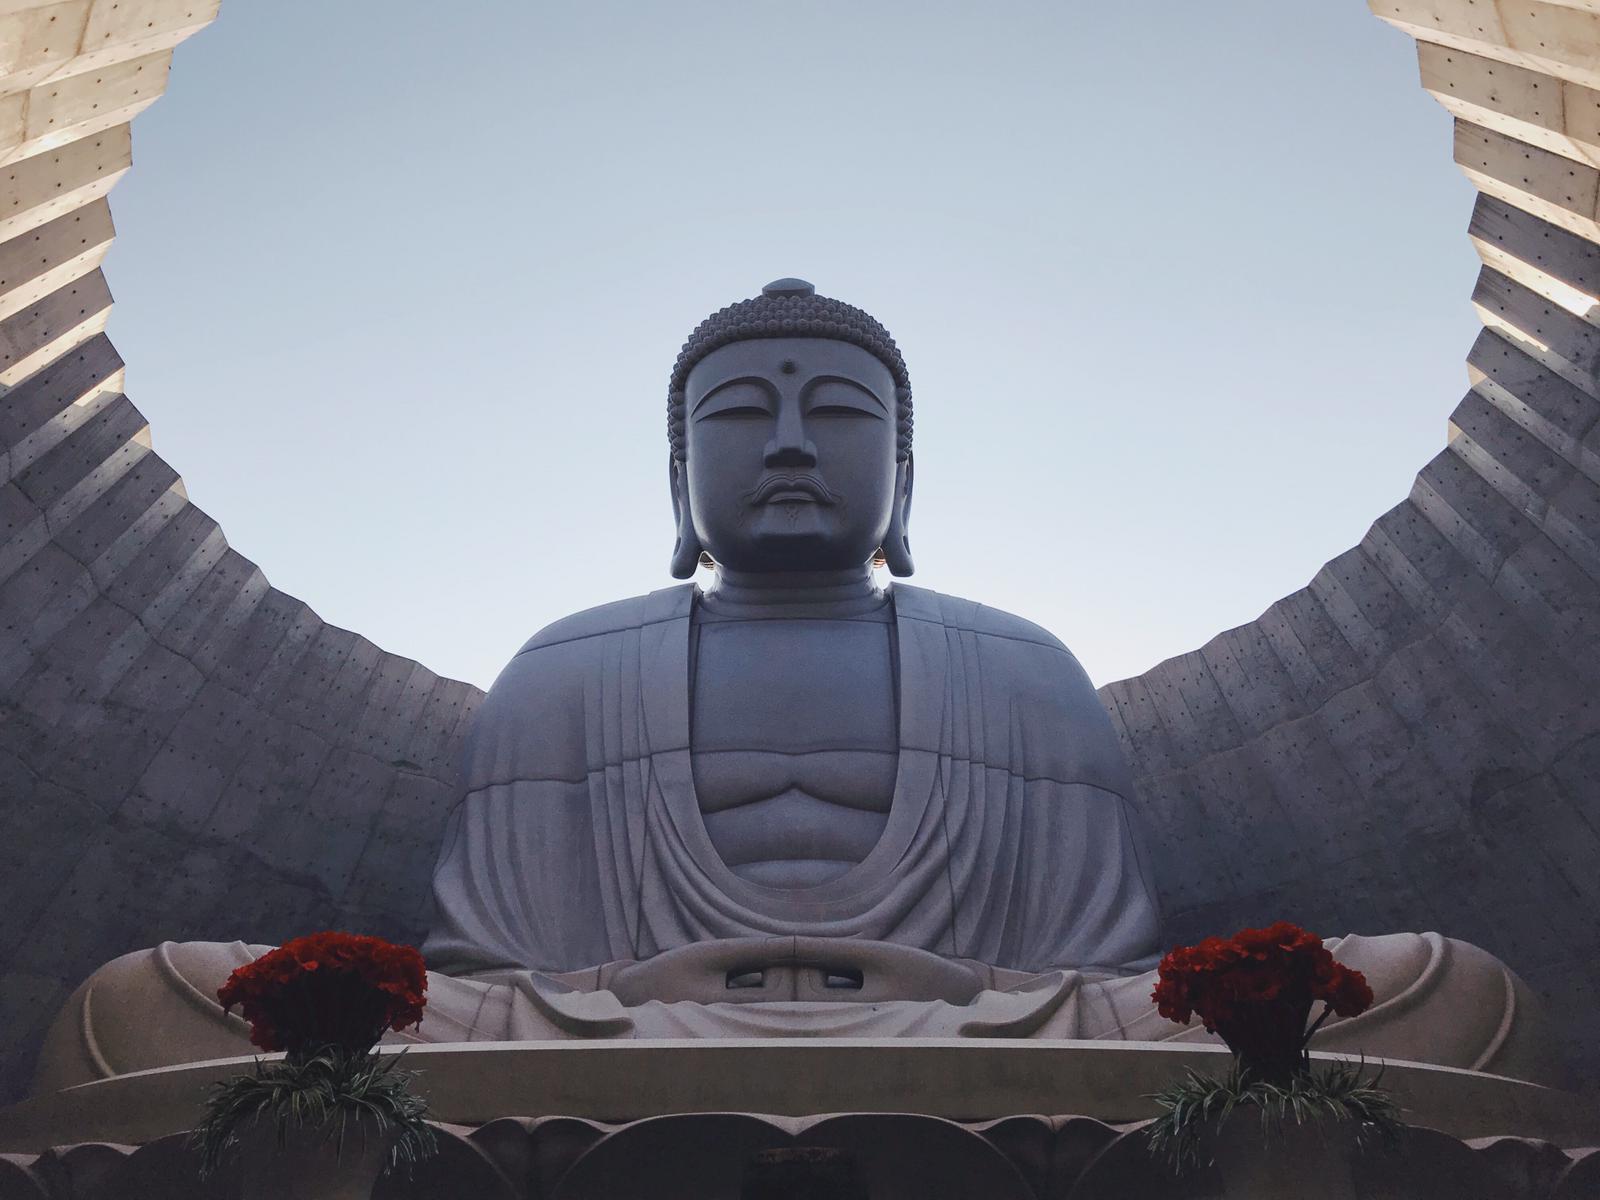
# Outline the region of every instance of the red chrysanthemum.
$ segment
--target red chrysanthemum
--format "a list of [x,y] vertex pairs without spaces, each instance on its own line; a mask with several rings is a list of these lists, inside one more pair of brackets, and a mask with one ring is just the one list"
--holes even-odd
[[310,1053],[325,1047],[338,1047],[355,1052],[367,1051],[390,1029],[397,1031],[420,1023],[426,1001],[426,970],[420,953],[413,947],[393,944],[379,938],[336,932],[321,932],[296,938],[233,972],[217,993],[225,1011],[239,1005],[251,1028],[251,1042],[264,1051],[286,1050],[291,1054]]
[[1162,960],[1152,998],[1164,1018],[1183,1024],[1198,1015],[1208,1031],[1219,1034],[1239,1058],[1242,1066],[1265,1078],[1281,1078],[1303,1065],[1309,1034],[1305,1025],[1315,1002],[1327,1005],[1317,1025],[1331,1013],[1345,1018],[1358,1015],[1372,1005],[1373,995],[1363,975],[1336,962],[1317,936],[1285,921],[1264,928],[1243,930],[1230,939],[1210,937],[1193,946],[1176,948]]

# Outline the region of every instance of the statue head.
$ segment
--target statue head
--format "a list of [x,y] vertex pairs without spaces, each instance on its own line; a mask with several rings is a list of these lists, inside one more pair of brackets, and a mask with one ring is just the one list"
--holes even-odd
[[885,327],[861,309],[816,294],[811,284],[793,278],[767,284],[760,296],[730,305],[704,320],[689,337],[675,364],[669,389],[670,480],[678,535],[670,568],[675,578],[691,577],[703,554],[732,569],[756,572],[819,572],[862,566],[880,553],[893,575],[908,576],[913,571],[907,532],[913,479],[911,387],[903,358]]

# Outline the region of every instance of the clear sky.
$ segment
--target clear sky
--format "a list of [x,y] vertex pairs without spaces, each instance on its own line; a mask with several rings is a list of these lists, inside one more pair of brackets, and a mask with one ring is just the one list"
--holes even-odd
[[323,616],[444,673],[486,685],[527,635],[566,612],[669,584],[665,382],[680,343],[699,318],[780,276],[797,275],[881,318],[905,351],[916,393],[915,582],[1021,613],[1062,636],[1099,684],[1137,673],[1256,615],[1355,542],[1443,443],[1477,324],[1468,300],[1477,264],[1465,233],[1473,193],[1451,163],[1450,119],[1419,89],[1413,44],[1352,0],[1089,3],[1079,0],[564,1],[226,0],[215,26],[179,48],[167,97],[135,123],[135,169],[112,196],[120,236],[106,264],[130,395],[151,420],[155,444],[239,550]]

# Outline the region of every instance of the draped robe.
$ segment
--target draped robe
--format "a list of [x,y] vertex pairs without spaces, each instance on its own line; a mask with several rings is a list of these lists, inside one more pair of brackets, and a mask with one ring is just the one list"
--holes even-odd
[[883,940],[1008,969],[1118,968],[1147,961],[1158,948],[1155,896],[1130,803],[1131,779],[1111,725],[1084,671],[1059,640],[1027,621],[974,603],[897,583],[892,587],[898,655],[899,761],[888,825],[865,860],[831,882],[801,890],[774,889],[738,878],[720,861],[705,831],[695,793],[689,748],[691,583],[604,606],[559,621],[533,637],[499,676],[477,716],[466,752],[463,795],[450,819],[434,880],[436,919],[425,949],[433,968],[455,976],[512,969],[567,972],[717,939],[786,935]]

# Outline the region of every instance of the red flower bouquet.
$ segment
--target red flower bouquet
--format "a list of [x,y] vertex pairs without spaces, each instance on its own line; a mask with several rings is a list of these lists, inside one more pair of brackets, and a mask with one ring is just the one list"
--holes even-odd
[[326,931],[297,938],[233,972],[217,994],[226,1011],[238,1005],[252,1026],[251,1043],[266,1051],[287,1050],[292,1058],[332,1046],[357,1054],[370,1050],[385,1032],[420,1024],[425,1003],[426,975],[423,959],[415,948],[391,943],[375,937]]
[[[1218,1034],[1237,1056],[1241,1070],[1264,1082],[1283,1082],[1308,1068],[1308,1039],[1330,1015],[1353,1017],[1370,1007],[1374,997],[1363,975],[1336,962],[1318,937],[1288,922],[1279,922],[1265,929],[1244,929],[1230,939],[1211,937],[1194,946],[1176,948],[1162,960],[1152,998],[1164,1018],[1184,1024],[1197,1014],[1208,1031]],[[1308,1031],[1309,1014],[1317,1001],[1326,1007]]]
[[[207,1174],[232,1153],[243,1153],[244,1140],[268,1136],[282,1160],[308,1172],[330,1146],[336,1163],[353,1140],[358,1153],[351,1169],[409,1167],[436,1151],[425,1101],[410,1091],[413,1074],[399,1069],[403,1055],[377,1053],[374,1047],[385,1032],[419,1025],[425,1005],[426,971],[418,950],[374,937],[324,931],[296,938],[233,972],[217,993],[225,1010],[239,1006],[251,1026],[251,1042],[264,1051],[287,1051],[283,1062],[257,1061],[252,1072],[217,1085],[193,1137]],[[279,1196],[273,1176],[246,1174],[246,1195]]]

